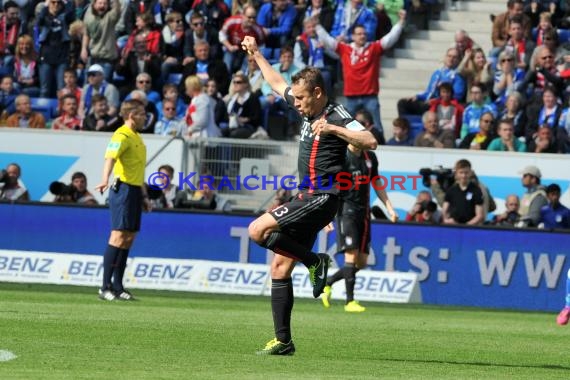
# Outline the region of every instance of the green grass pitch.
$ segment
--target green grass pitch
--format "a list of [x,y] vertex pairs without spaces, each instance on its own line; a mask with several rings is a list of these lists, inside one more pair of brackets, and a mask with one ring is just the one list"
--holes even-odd
[[570,327],[558,327],[555,322],[555,314],[440,307],[367,303],[368,311],[358,315],[345,313],[339,301],[329,310],[323,309],[319,300],[296,299],[293,317],[293,336],[298,351],[292,357],[259,357],[254,353],[273,337],[269,298],[136,290],[137,302],[105,302],[97,299],[95,288],[0,283],[0,350],[11,351],[18,358],[0,363],[0,379],[328,379],[570,379]]

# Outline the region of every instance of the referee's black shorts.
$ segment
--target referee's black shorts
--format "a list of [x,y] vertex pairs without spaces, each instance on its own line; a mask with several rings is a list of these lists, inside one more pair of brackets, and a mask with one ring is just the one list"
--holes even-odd
[[293,238],[308,249],[312,249],[318,233],[322,229],[332,221],[337,212],[339,204],[338,195],[325,193],[313,194],[304,192],[300,192],[288,202],[270,211],[270,213],[276,220],[280,228],[280,230]]
[[142,193],[142,188],[139,186],[135,186],[124,183],[120,183],[116,191],[112,187],[110,190],[109,201],[109,205],[111,213],[111,230],[123,230],[136,232],[140,230],[143,198]]
[[344,209],[336,218],[337,226],[337,252],[344,252],[347,250],[358,250],[359,253],[369,254],[371,237],[370,228],[370,216],[368,212],[364,210],[348,210]]

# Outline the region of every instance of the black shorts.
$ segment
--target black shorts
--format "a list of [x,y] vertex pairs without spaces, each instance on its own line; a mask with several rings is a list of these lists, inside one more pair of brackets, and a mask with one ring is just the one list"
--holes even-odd
[[317,194],[312,194],[301,192],[294,197],[289,201],[269,212],[276,220],[280,228],[280,230],[293,238],[308,249],[312,249],[318,233],[333,220],[337,212],[339,203],[338,196],[334,194],[323,193]]
[[344,252],[347,250],[358,250],[359,253],[369,254],[371,237],[370,228],[370,214],[366,211],[344,211],[338,215],[336,220],[337,224],[337,252]]
[[123,230],[136,232],[140,230],[141,223],[142,205],[143,200],[142,193],[142,188],[139,186],[135,186],[124,183],[120,183],[116,191],[112,188],[110,189],[109,200],[109,205],[111,213],[111,230]]

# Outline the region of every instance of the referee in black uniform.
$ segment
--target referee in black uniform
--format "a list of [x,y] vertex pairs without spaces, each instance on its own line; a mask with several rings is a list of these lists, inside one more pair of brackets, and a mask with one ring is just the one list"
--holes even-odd
[[[134,300],[132,294],[123,288],[123,278],[129,252],[137,233],[140,229],[142,209],[150,211],[151,206],[143,184],[146,161],[146,147],[139,132],[144,128],[146,119],[146,111],[143,103],[137,100],[127,100],[121,104],[120,115],[125,121],[124,125],[115,131],[106,149],[102,182],[94,188],[102,193],[110,187],[109,200],[109,206],[111,213],[111,233],[103,261],[103,282],[99,292],[99,297],[104,300],[111,301],[116,299],[123,300]],[[109,187],[109,177],[113,170],[116,177]]]
[[[298,168],[300,179],[299,193],[289,201],[256,219],[249,226],[249,237],[263,247],[270,249],[275,253],[271,266],[272,287],[271,296],[275,335],[258,354],[267,355],[291,355],[296,351],[291,336],[290,324],[294,298],[291,274],[296,262],[300,261],[308,268],[315,298],[319,297],[324,288],[330,258],[325,254],[315,254],[311,251],[318,232],[332,221],[338,209],[338,190],[336,186],[336,176],[343,168],[348,142],[362,149],[376,149],[376,139],[340,105],[329,102],[321,73],[318,69],[308,67],[293,76],[291,87],[272,67],[259,51],[254,38],[245,36],[242,46],[256,61],[265,79],[276,93],[285,99],[289,105],[295,108],[303,117],[299,147]],[[310,180],[312,187],[305,180]]]

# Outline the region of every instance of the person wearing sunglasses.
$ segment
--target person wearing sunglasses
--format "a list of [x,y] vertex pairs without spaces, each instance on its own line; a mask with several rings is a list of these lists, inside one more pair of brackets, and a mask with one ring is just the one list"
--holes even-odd
[[155,125],[154,132],[155,135],[168,136],[176,136],[181,137],[185,129],[185,126],[181,118],[178,118],[176,114],[176,102],[167,99],[162,102],[162,115]]
[[496,104],[499,110],[503,110],[506,104],[507,98],[516,91],[517,87],[522,81],[524,78],[524,71],[515,69],[513,53],[506,51],[504,51],[499,54],[496,72],[494,77],[493,92]]
[[190,17],[190,21],[189,22],[190,28],[186,30],[184,40],[184,58],[182,62],[183,67],[187,65],[195,60],[194,47],[197,42],[206,42],[209,46],[209,59],[222,59],[223,55],[222,48],[218,36],[218,31],[206,26],[204,16],[197,12],[193,12]]
[[535,70],[529,70],[526,74],[524,79],[517,90],[528,95],[528,100],[527,107],[531,107],[526,112],[530,115],[537,112],[542,105],[542,96],[546,88],[551,88],[554,92],[556,97],[560,97],[563,92],[565,84],[565,79],[560,76],[560,73],[555,64],[554,53],[551,49],[543,45],[539,49],[535,57]]
[[227,110],[229,117],[229,127],[221,130],[224,137],[239,138],[249,138],[257,129],[262,123],[261,106],[258,97],[252,94],[249,81],[246,75],[242,73],[238,73],[233,77],[232,86],[233,93],[227,103]]
[[183,52],[184,40],[184,26],[182,14],[178,12],[172,12],[165,17],[166,25],[162,28],[161,37],[161,44],[160,46],[162,59],[161,70],[161,78],[160,83],[167,83],[168,78],[171,73],[180,73],[182,69],[181,63],[184,58]]
[[152,79],[150,75],[145,72],[139,73],[136,78],[136,82],[135,85],[136,89],[143,91],[146,95],[148,101],[156,104],[156,103],[160,102],[161,98],[159,93],[153,90],[152,89]]

